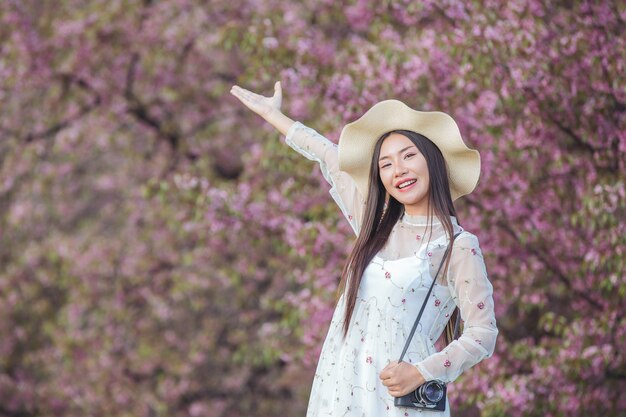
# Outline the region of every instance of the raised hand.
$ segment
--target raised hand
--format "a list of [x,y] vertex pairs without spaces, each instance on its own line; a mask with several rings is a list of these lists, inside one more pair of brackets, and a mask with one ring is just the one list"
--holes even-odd
[[266,97],[255,93],[235,85],[231,89],[230,93],[237,98],[248,108],[262,117],[267,120],[269,116],[276,112],[280,113],[280,110],[282,102],[282,91],[280,81],[277,81],[274,86],[274,95],[271,97]]
[[293,120],[283,114],[281,110],[282,100],[282,89],[279,81],[274,84],[274,95],[271,97],[265,97],[235,85],[232,87],[230,92],[251,110],[259,115],[281,132],[283,135],[287,135],[289,128],[294,124]]

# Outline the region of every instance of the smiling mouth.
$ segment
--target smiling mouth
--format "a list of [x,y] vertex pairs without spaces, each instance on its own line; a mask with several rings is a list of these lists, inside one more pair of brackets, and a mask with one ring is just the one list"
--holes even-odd
[[412,179],[404,182],[397,186],[398,189],[402,190],[416,183],[417,181],[416,179]]

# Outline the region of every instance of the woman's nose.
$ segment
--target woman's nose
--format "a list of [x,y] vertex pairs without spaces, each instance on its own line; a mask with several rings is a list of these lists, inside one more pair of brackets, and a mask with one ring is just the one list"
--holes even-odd
[[400,176],[404,175],[408,171],[406,167],[403,164],[399,163],[401,164],[397,164],[395,168],[395,176],[399,177]]

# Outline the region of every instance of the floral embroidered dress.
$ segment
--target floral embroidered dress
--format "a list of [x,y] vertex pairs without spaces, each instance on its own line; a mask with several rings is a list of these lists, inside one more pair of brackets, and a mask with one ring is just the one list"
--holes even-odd
[[[411,216],[404,214],[395,226],[385,246],[373,259],[364,272],[347,336],[344,341],[342,330],[345,306],[343,295],[339,299],[323,346],[314,378],[306,417],[408,416],[425,415],[434,417],[449,416],[449,404],[444,412],[424,411],[412,408],[394,407],[394,400],[378,376],[389,362],[398,360],[448,243],[444,229],[438,218],[432,218],[429,225],[427,216]],[[416,366],[426,380],[453,381],[464,371],[493,354],[497,333],[491,284],[488,279],[482,254],[476,236],[466,231],[451,217],[455,233],[462,232],[455,240],[447,276],[439,278],[433,289],[417,330],[403,360]],[[306,157],[319,163],[324,176],[331,186],[330,193],[358,236],[365,202],[348,174],[339,170],[337,146],[316,131],[296,121],[287,132],[286,143]],[[465,329],[461,336],[438,353],[434,346],[456,305],[460,307]]]

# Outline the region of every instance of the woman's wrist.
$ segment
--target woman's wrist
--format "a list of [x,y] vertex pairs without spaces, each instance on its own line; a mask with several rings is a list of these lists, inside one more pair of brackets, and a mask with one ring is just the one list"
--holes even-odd
[[274,109],[265,116],[265,120],[273,126],[278,130],[285,136],[286,136],[289,129],[295,122],[294,120],[290,118],[285,115],[278,109]]
[[427,381],[417,367],[413,367],[416,371],[416,388],[422,385]]
[[423,383],[429,380],[437,379],[432,375],[431,375],[421,362],[419,362],[414,364],[414,366],[418,371],[420,375],[423,379]]

